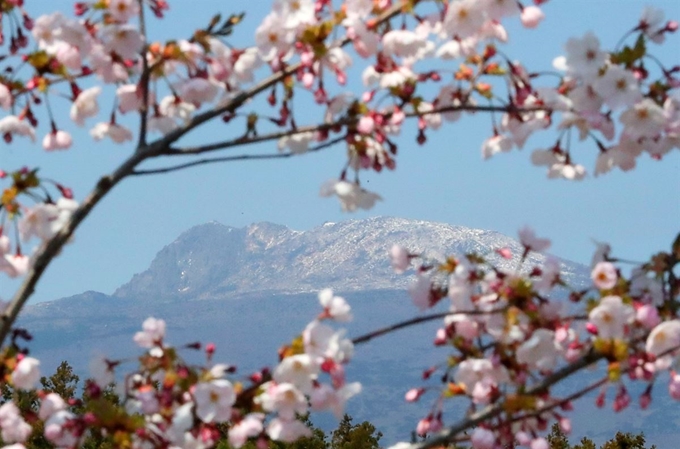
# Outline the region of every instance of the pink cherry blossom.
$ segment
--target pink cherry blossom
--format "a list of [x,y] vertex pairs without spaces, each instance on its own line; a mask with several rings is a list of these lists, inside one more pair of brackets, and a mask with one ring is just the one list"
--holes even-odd
[[396,274],[400,274],[407,270],[410,264],[410,259],[408,251],[404,247],[397,245],[393,245],[390,251],[391,265]]
[[527,28],[536,28],[539,24],[545,17],[545,16],[541,9],[535,6],[527,6],[522,9],[521,16],[521,21],[523,26]]
[[59,411],[67,409],[67,404],[58,394],[54,393],[49,393],[42,399],[39,411],[39,416],[43,421],[46,420],[55,413]]
[[248,438],[261,434],[264,428],[263,424],[264,414],[260,413],[250,413],[232,427],[228,432],[229,444],[237,449],[243,446],[246,442]]
[[3,404],[0,408],[0,422],[1,436],[4,443],[12,443],[17,442],[21,443],[25,442],[33,430],[31,427],[22,417],[19,410],[11,400]]
[[46,439],[53,443],[58,447],[73,447],[77,445],[80,437],[75,426],[71,426],[71,422],[77,417],[74,414],[66,410],[60,410],[53,414],[45,423],[44,434]]
[[109,0],[107,10],[116,21],[122,22],[126,22],[132,18],[137,16],[139,12],[139,3],[134,0]]
[[591,278],[594,284],[597,288],[606,290],[611,289],[615,286],[618,280],[618,276],[616,268],[612,263],[603,261],[596,264],[591,273]]
[[43,139],[42,144],[44,149],[48,151],[57,150],[62,150],[70,148],[72,144],[72,137],[68,132],[59,130],[48,133]]
[[659,317],[658,310],[654,305],[645,304],[638,308],[636,312],[636,320],[640,323],[646,328],[651,330],[657,326],[661,322],[661,318]]
[[493,432],[487,429],[481,427],[477,427],[473,432],[470,440],[474,449],[494,449],[496,441],[495,436]]
[[123,24],[113,24],[105,27],[101,32],[101,38],[105,49],[110,52],[114,52],[124,59],[132,59],[136,58],[141,50],[144,43],[143,38],[135,26]]

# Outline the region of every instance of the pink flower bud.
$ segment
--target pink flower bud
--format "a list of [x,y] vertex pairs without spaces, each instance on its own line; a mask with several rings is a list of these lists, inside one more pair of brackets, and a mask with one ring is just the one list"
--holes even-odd
[[540,22],[545,18],[545,16],[541,9],[535,6],[529,6],[524,8],[523,9],[521,15],[521,21],[524,27],[529,28],[533,28],[537,27]]
[[636,312],[636,320],[641,323],[644,327],[648,329],[652,329],[658,325],[661,321],[660,317],[659,317],[657,308],[649,304],[645,304],[639,308]]
[[586,324],[586,331],[593,335],[598,335],[598,330],[596,325],[590,322]]
[[302,83],[304,87],[308,89],[312,87],[314,83],[315,77],[311,72],[306,72],[302,77]]
[[374,119],[370,116],[363,116],[359,121],[357,125],[357,129],[360,133],[365,134],[371,134],[375,128],[375,124]]
[[405,395],[405,400],[408,402],[414,402],[416,401],[424,394],[425,390],[424,388],[416,388],[409,390]]

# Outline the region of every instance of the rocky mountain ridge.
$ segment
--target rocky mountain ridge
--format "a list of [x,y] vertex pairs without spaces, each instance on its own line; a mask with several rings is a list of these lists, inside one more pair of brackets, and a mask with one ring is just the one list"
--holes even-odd
[[[115,297],[143,299],[171,298],[202,299],[235,297],[248,293],[263,293],[272,292],[292,294],[315,291],[327,287],[340,291],[353,291],[407,288],[409,276],[395,274],[389,264],[388,251],[393,244],[400,244],[415,253],[423,252],[433,257],[473,252],[492,255],[495,249],[510,248],[514,256],[512,260],[495,259],[502,267],[510,269],[516,267],[523,248],[516,240],[495,232],[424,221],[384,217],[362,220],[354,220],[338,223],[327,223],[307,231],[298,231],[272,223],[257,223],[244,228],[236,228],[213,222],[191,228],[159,252],[146,271],[138,274],[114,293]],[[584,266],[563,260],[562,269],[566,280],[577,285],[587,281],[588,271]],[[542,255],[531,254],[529,264],[541,263]]]

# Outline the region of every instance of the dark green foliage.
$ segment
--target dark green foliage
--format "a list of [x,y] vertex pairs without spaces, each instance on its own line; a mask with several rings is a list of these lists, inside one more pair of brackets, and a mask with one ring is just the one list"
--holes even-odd
[[[634,435],[630,433],[617,432],[615,437],[603,444],[599,449],[657,449],[653,444],[651,447],[646,446],[645,438],[643,434]],[[550,435],[546,436],[551,449],[598,449],[593,441],[586,437],[582,438],[579,444],[571,446],[566,436],[561,430],[558,424],[554,424],[551,429]]]
[[346,413],[340,422],[338,428],[331,433],[330,449],[379,449],[379,441],[382,437],[382,433],[378,431],[370,422],[365,421],[360,424],[352,425],[352,418]]

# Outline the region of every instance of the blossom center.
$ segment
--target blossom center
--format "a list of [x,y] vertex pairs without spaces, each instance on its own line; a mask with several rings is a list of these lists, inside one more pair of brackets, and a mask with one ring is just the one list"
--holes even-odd
[[209,395],[209,399],[211,403],[215,403],[219,402],[219,396],[216,392],[212,391],[211,391]]

